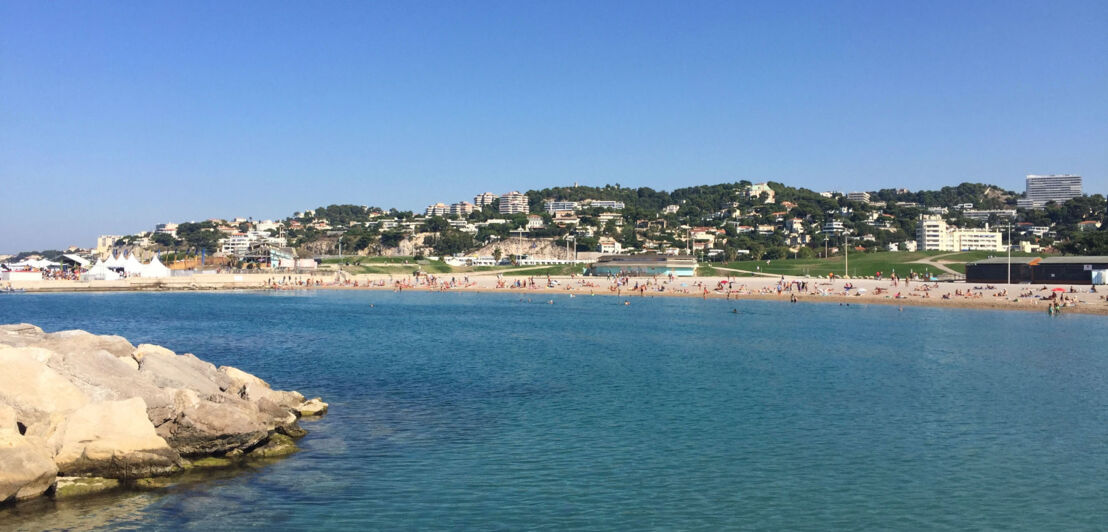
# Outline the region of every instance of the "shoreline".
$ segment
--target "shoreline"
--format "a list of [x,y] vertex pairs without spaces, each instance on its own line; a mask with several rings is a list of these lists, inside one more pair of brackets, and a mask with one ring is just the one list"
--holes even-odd
[[[1095,315],[1108,315],[1107,289],[1092,293],[1088,285],[1007,285],[978,285],[962,282],[928,283],[865,279],[836,279],[793,277],[682,277],[671,280],[647,277],[626,278],[626,285],[617,287],[615,281],[603,277],[529,276],[498,277],[494,274],[446,274],[415,277],[408,275],[371,274],[346,275],[341,282],[332,271],[305,275],[237,274],[199,274],[194,276],[159,279],[133,279],[117,281],[33,281],[11,282],[13,288],[28,293],[182,292],[205,291],[307,290],[383,290],[398,291],[492,293],[549,295],[609,295],[630,299],[651,296],[731,300],[789,301],[794,294],[798,303],[874,304],[944,308],[1046,312],[1048,301],[1039,298],[1055,294],[1069,300],[1061,312]],[[804,286],[804,290],[775,289],[780,283],[789,288]],[[508,281],[522,283],[522,287],[507,287]],[[645,283],[648,287],[641,291],[631,288]],[[730,293],[723,291],[723,287],[730,287]],[[846,291],[847,282],[853,287]]]

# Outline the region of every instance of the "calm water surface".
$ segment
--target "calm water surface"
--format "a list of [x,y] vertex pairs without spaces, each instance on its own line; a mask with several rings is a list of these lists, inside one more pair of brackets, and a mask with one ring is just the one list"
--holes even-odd
[[554,297],[555,303],[521,301],[519,295],[362,292],[0,295],[0,323],[31,322],[49,331],[76,328],[153,343],[258,374],[276,387],[321,396],[332,405],[328,417],[309,424],[302,452],[274,465],[151,493],[130,493],[65,504],[44,503],[0,511],[0,528],[224,529],[766,529],[1100,529],[1108,518],[1108,319],[1070,314],[1054,319],[1035,313],[854,306],[635,298],[629,307],[614,297]]

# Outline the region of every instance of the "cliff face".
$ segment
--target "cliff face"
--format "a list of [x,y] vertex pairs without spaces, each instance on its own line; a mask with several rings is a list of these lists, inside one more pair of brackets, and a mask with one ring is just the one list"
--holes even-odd
[[232,367],[217,367],[190,354],[179,355],[162,347],[145,344],[136,347],[120,336],[98,336],[79,330],[46,333],[31,324],[0,325],[0,503],[36,497],[52,491],[59,477],[98,477],[128,482],[147,477],[170,475],[191,467],[196,458],[215,456],[233,460],[274,456],[295,450],[290,439],[307,433],[296,422],[301,415],[321,415],[327,406],[317,399],[306,401],[300,393],[273,390],[262,379]]

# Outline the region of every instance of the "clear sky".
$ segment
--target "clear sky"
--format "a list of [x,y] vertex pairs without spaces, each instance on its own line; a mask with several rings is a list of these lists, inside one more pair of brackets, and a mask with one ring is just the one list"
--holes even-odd
[[235,217],[276,218],[319,205],[349,203],[422,210],[428,203],[470,200],[475,193],[571,184],[615,184],[671,189],[695,184],[770,179],[818,190],[924,189],[974,180],[1021,191],[1026,173],[1080,173],[1087,193],[1108,193],[1108,2],[904,2],[646,2],[560,1],[444,2],[48,2],[0,0],[0,252],[94,244],[95,235],[152,230],[154,223]]

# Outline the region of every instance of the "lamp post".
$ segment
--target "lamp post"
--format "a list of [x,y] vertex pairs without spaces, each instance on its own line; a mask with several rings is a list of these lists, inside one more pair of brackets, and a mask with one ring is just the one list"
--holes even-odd
[[1008,229],[1008,240],[1007,244],[1008,250],[1007,280],[1007,284],[1010,285],[1011,283],[1011,249],[1012,245],[1011,238],[1011,220],[1009,220]]
[[849,256],[848,233],[844,230],[843,236],[844,238],[844,276],[849,278]]

